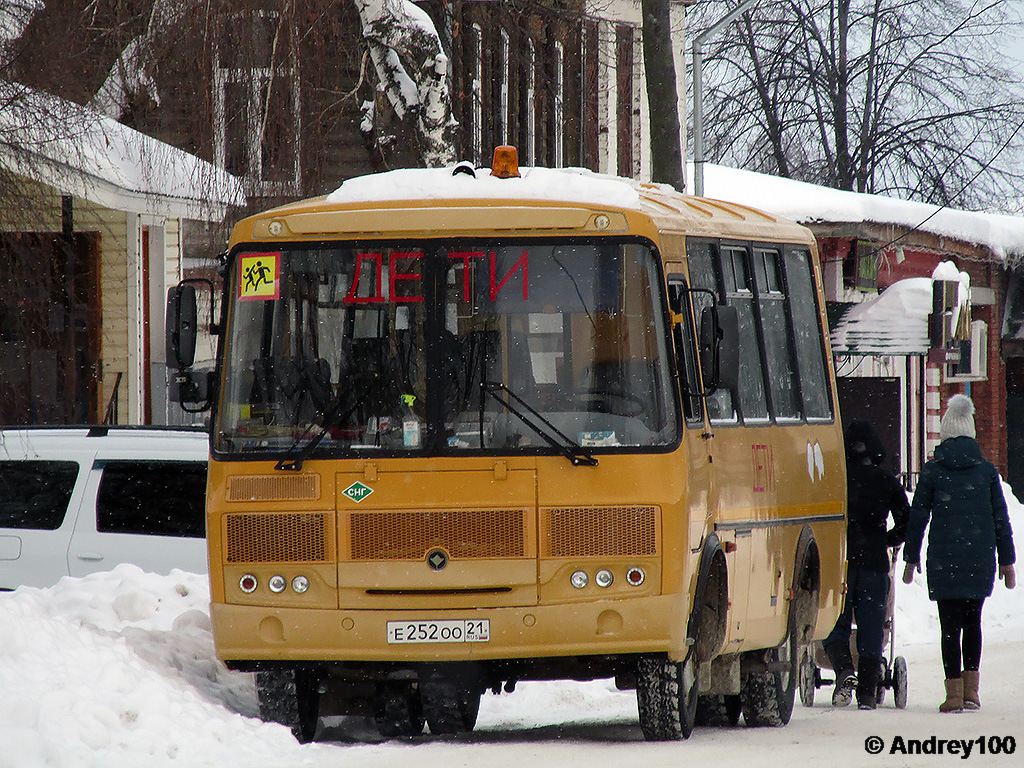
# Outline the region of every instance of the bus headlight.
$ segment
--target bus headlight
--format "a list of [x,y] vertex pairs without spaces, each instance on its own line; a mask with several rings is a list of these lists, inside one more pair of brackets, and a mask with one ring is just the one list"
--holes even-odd
[[239,581],[239,587],[241,591],[247,594],[253,593],[256,589],[258,585],[258,581],[255,575],[249,574],[244,574]]
[[589,576],[585,571],[577,570],[570,576],[570,584],[577,589],[583,589],[589,584]]
[[307,591],[310,585],[308,578],[299,574],[292,581],[292,588],[294,592],[301,594]]
[[611,571],[606,569],[602,569],[597,572],[595,576],[595,582],[598,587],[607,588],[613,583],[614,577]]
[[268,587],[273,593],[278,594],[284,591],[287,585],[287,583],[284,577],[280,575],[273,575],[268,582]]

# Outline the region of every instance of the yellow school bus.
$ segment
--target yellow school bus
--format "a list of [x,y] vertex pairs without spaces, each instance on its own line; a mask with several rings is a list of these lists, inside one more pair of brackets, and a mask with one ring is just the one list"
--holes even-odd
[[845,556],[845,470],[815,242],[802,226],[738,205],[686,196],[668,188],[580,171],[516,167],[512,149],[500,149],[493,168],[402,170],[349,180],[331,195],[254,215],[236,225],[225,260],[217,374],[207,378],[191,370],[196,292],[188,284],[171,291],[169,344],[178,400],[213,402],[207,521],[214,634],[218,656],[232,669],[255,671],[262,718],[287,724],[301,741],[311,740],[322,714],[367,714],[388,738],[471,731],[484,692],[510,692],[518,681],[614,678],[620,688],[636,690],[640,725],[647,739],[684,739],[702,719],[782,726],[792,714],[799,653],[830,629],[841,607]]

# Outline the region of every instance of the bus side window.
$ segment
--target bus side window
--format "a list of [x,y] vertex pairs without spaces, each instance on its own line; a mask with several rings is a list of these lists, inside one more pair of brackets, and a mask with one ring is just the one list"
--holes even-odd
[[814,286],[810,251],[804,247],[786,248],[784,262],[790,299],[789,306],[795,338],[796,361],[805,418],[809,420],[829,420],[833,419],[832,404],[817,294]]
[[[687,247],[688,271],[693,288],[709,290],[722,298],[723,294],[717,275],[716,267],[718,247],[715,243],[697,240],[688,240]],[[735,423],[737,420],[732,391],[726,388],[721,388],[706,398],[709,419],[714,423]],[[696,293],[693,298],[694,317],[700,317],[705,307],[711,306],[711,299],[706,293]]]
[[673,274],[668,276],[670,308],[682,319],[674,328],[674,338],[677,355],[677,363],[680,367],[679,376],[685,418],[688,424],[702,423],[702,399],[699,394],[703,390],[696,361],[697,357],[695,337],[690,296],[685,279],[682,275]]

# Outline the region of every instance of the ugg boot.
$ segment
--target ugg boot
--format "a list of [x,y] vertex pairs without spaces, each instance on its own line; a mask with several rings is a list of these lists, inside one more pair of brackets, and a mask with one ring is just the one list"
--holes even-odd
[[963,698],[965,710],[976,710],[981,708],[979,693],[979,672],[964,670],[962,674],[963,686]]
[[964,682],[962,678],[945,679],[946,700],[939,707],[939,711],[944,713],[949,712],[959,712],[963,710],[964,706]]

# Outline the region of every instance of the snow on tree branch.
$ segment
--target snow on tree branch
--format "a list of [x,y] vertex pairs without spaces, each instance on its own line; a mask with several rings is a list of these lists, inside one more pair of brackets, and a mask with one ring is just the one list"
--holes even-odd
[[427,14],[407,0],[355,0],[363,26],[362,32],[383,89],[400,120],[409,115],[415,117],[418,135],[422,143],[420,155],[425,167],[436,167],[450,164],[454,158],[454,151],[447,130],[453,124],[447,78],[449,61],[442,49],[436,28]]
[[121,53],[113,65],[104,83],[92,99],[90,106],[101,113],[116,119],[120,118],[133,94],[145,92],[159,106],[160,99],[156,84],[152,76],[154,43],[162,36],[169,34],[193,7],[198,6],[198,0],[156,0],[152,9],[146,32],[132,40]]

